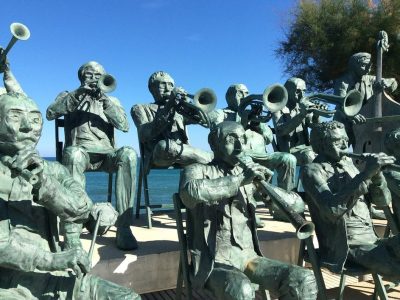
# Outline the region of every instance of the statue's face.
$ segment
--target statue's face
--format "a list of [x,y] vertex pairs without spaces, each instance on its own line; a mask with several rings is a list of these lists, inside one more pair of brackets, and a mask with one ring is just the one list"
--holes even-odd
[[305,81],[301,80],[298,80],[296,84],[295,88],[291,89],[288,90],[289,103],[293,105],[293,106],[297,103],[304,97],[306,89],[306,86]]
[[82,74],[82,85],[94,88],[97,86],[98,81],[103,74],[104,76],[104,72],[103,69],[99,66],[87,66],[89,67],[85,68]]
[[227,100],[228,104],[228,107],[234,111],[238,111],[239,105],[241,100],[245,97],[249,95],[249,92],[246,86],[242,84],[239,84],[235,86],[235,92],[231,94]]
[[337,162],[341,160],[342,154],[341,156],[340,152],[345,151],[347,151],[348,147],[348,137],[344,128],[338,128],[333,130],[329,130],[330,134],[331,135],[327,138],[326,138],[322,145],[322,152],[330,162]]
[[361,59],[360,59],[355,67],[355,71],[357,75],[357,76],[362,77],[363,75],[367,75],[370,72],[371,68],[371,62],[369,58],[365,57]]
[[157,81],[153,84],[155,85],[154,94],[155,101],[160,104],[164,104],[170,97],[172,91],[174,87],[174,83],[172,79],[168,76],[162,76],[164,77],[160,77],[159,81]]
[[227,163],[228,165],[233,166],[237,165],[239,162],[238,158],[242,153],[246,144],[246,138],[244,129],[240,126],[238,126],[233,129],[228,131],[221,137],[218,145],[219,149],[217,156],[220,156],[219,159]]
[[41,135],[42,126],[43,122],[41,113],[35,104],[27,99],[21,98],[7,97],[2,98],[3,103],[0,106],[0,152],[3,154],[13,156],[20,150],[27,148],[34,148],[38,142]]

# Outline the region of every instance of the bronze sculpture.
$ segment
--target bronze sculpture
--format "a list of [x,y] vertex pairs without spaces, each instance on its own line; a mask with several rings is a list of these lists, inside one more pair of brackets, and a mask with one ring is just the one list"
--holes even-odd
[[88,274],[90,263],[86,252],[79,247],[60,252],[57,217],[68,222],[80,224],[86,221],[93,205],[79,183],[73,179],[66,168],[59,163],[46,161],[40,158],[35,148],[40,137],[43,123],[41,113],[33,100],[19,93],[9,93],[0,96],[0,239],[0,295],[4,297],[15,297],[15,299],[41,299],[45,298],[70,299],[141,299],[138,295],[129,289]]
[[153,97],[155,102],[150,104],[142,104],[134,105],[131,110],[131,115],[134,121],[138,131],[139,142],[143,144],[145,172],[149,172],[150,166],[167,167],[174,165],[187,165],[194,162],[207,163],[212,160],[212,154],[203,150],[195,148],[189,144],[185,126],[192,123],[185,115],[178,113],[177,109],[178,103],[176,99],[186,92],[182,90],[174,90],[175,83],[171,76],[167,73],[159,70],[151,75],[148,82],[148,88]]
[[186,167],[181,175],[180,196],[188,211],[187,221],[188,233],[188,246],[191,253],[194,276],[193,286],[206,288],[214,294],[217,299],[254,299],[254,291],[251,283],[256,283],[278,294],[281,299],[316,299],[316,289],[315,280],[311,271],[299,267],[262,257],[258,244],[255,220],[255,209],[253,195],[256,189],[255,181],[261,179],[269,179],[272,173],[265,167],[253,162],[248,163],[244,167],[240,162],[240,158],[244,153],[246,146],[245,130],[240,124],[230,121],[225,121],[213,127],[209,135],[209,142],[214,154],[214,161],[207,165],[195,164]]
[[[64,115],[65,122],[65,147],[63,155],[63,163],[69,170],[74,178],[85,187],[85,178],[84,171],[89,170],[103,170],[109,172],[116,172],[116,208],[119,214],[117,222],[116,245],[123,250],[137,249],[137,242],[130,228],[132,220],[134,196],[135,192],[137,155],[133,148],[127,146],[116,148],[114,138],[114,128],[126,132],[130,127],[125,112],[118,99],[111,96],[107,96],[101,87],[107,79],[105,69],[97,62],[91,61],[81,66],[78,71],[78,76],[81,83],[80,87],[74,91],[60,93],[52,104],[47,109],[46,116],[49,121]],[[66,224],[66,244],[68,248],[80,244],[79,237],[81,230],[72,224]]]
[[317,156],[313,163],[303,167],[302,174],[302,182],[307,196],[309,209],[315,226],[319,243],[321,260],[335,272],[341,272],[346,262],[361,265],[372,272],[392,278],[400,278],[400,271],[399,236],[395,236],[384,239],[379,239],[374,231],[367,199],[378,207],[385,207],[391,202],[391,196],[385,178],[381,170],[395,162],[395,158],[382,153],[376,154],[370,154],[366,156],[367,163],[365,169],[360,172],[346,154],[348,147],[348,138],[343,124],[335,121],[315,125],[311,132],[311,144]]

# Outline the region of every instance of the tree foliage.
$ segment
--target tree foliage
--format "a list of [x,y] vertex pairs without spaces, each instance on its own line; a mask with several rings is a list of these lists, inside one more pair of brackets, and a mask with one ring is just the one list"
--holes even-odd
[[[276,53],[279,58],[283,60],[285,67],[285,73],[290,76],[296,76],[304,79],[311,90],[326,90],[332,88],[332,80],[341,75],[346,69],[349,57],[356,52],[370,52],[374,63],[376,59],[376,44],[379,31],[384,30],[388,33],[390,46],[389,52],[383,54],[383,77],[395,77],[400,83],[400,0],[383,0],[379,1],[365,0],[302,0],[291,14],[291,22],[285,33],[285,39],[279,43]],[[376,73],[373,66],[372,73]]]

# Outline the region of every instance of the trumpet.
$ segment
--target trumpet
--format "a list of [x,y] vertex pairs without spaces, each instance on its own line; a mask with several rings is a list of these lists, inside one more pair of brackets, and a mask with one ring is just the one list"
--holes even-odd
[[[217,98],[213,90],[207,88],[203,88],[194,94],[195,95],[186,93],[183,89],[179,88],[175,88],[171,95],[174,96],[177,103],[175,106],[175,110],[180,114],[186,117],[189,121],[200,125],[209,129],[211,125],[210,120],[207,114],[213,110],[216,106]],[[189,101],[188,98],[193,99],[193,103]]]
[[10,31],[13,36],[7,46],[1,54],[0,61],[1,63],[5,60],[7,55],[10,50],[18,40],[25,40],[29,39],[30,35],[30,31],[29,31],[28,27],[21,23],[12,23],[10,26]]
[[[312,235],[315,229],[315,226],[313,222],[307,221],[297,212],[293,208],[288,205],[284,199],[283,195],[287,194],[288,192],[280,188],[276,187],[264,180],[256,179],[255,184],[263,190],[270,197],[272,201],[280,210],[287,218],[295,228],[298,239],[306,239]],[[239,156],[239,161],[243,168],[247,168],[246,162],[253,159],[249,156]]]
[[359,113],[360,109],[361,109],[363,100],[360,92],[356,90],[350,90],[345,97],[333,95],[319,93],[304,97],[299,101],[303,104],[308,108],[312,108],[314,113],[319,116],[330,117],[336,113],[336,109],[330,110],[328,109],[325,103],[336,104],[337,108],[341,111],[348,117],[354,116]]
[[288,99],[288,94],[286,89],[283,85],[277,84],[273,84],[264,90],[263,94],[251,94],[247,96],[242,99],[239,106],[238,111],[239,116],[243,117],[246,110],[248,106],[250,106],[249,117],[249,121],[256,121],[264,123],[268,122],[271,118],[273,113],[278,111],[285,107],[287,103]]
[[97,88],[101,90],[104,93],[109,93],[115,90],[116,86],[116,80],[112,75],[108,74],[103,74],[99,79],[97,83]]

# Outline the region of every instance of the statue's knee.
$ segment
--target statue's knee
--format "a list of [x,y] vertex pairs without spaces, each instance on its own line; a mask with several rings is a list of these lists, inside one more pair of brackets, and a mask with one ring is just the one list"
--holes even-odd
[[89,161],[89,157],[88,155],[82,148],[74,146],[70,146],[65,149],[63,153],[63,164],[67,166],[79,164],[80,165],[86,166],[87,165]]
[[181,151],[182,151],[182,145],[179,145],[175,142],[170,140],[168,141],[164,140],[160,140],[156,145],[154,149],[154,153],[153,155],[154,161],[159,161],[161,162],[166,161],[170,161],[176,159]]
[[136,166],[137,162],[137,156],[136,152],[133,148],[126,146],[125,146],[121,148],[120,147],[119,152],[120,160],[123,162],[128,164],[133,167]]
[[291,168],[295,168],[296,166],[297,160],[295,156],[291,154],[287,153],[283,153],[285,154],[282,157],[282,163],[287,166]]
[[253,299],[255,298],[255,292],[251,283],[250,280],[241,280],[240,282],[236,281],[232,281],[227,284],[225,289],[226,295],[226,299],[242,300]]
[[304,268],[296,267],[289,275],[288,289],[290,296],[288,299],[308,299],[306,300],[316,299],[318,291],[316,281],[313,272]]

